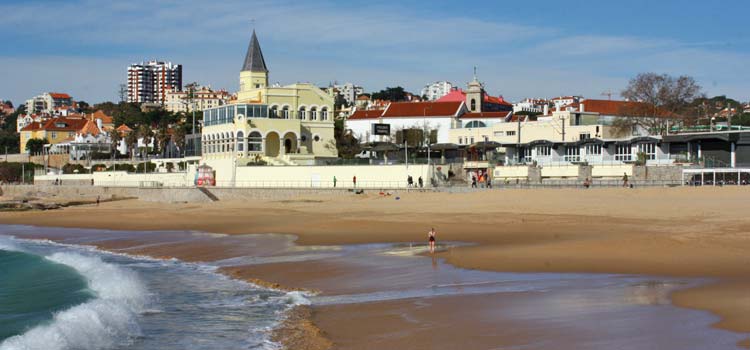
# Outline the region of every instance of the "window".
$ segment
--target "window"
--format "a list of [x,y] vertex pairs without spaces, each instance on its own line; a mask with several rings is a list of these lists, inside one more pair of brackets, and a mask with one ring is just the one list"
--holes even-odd
[[471,99],[470,106],[471,111],[476,111],[476,101],[475,99]]
[[303,120],[305,119],[305,111],[306,113],[305,107],[300,107],[299,111],[298,112],[298,119]]
[[277,118],[278,116],[278,106],[271,106],[270,113],[269,112],[270,118]]
[[601,155],[602,147],[601,145],[597,144],[588,144],[590,145],[586,145],[585,150],[586,148],[586,154],[589,155]]
[[505,132],[506,136],[514,136],[516,135],[516,131],[507,131]]
[[237,134],[237,151],[240,152],[244,152],[244,145],[245,141],[244,138],[244,134],[242,131],[238,131]]
[[314,141],[316,142],[320,141],[320,137],[317,135],[316,134],[313,138]]
[[460,137],[458,139],[458,144],[463,144],[463,139],[464,138]]
[[522,150],[523,158],[523,162],[528,163],[530,163],[532,160],[532,149],[530,148],[523,148]]
[[631,159],[631,149],[630,145],[617,145],[616,147],[615,160],[622,161],[630,161]]
[[646,159],[648,160],[652,160],[656,159],[656,144],[654,143],[641,143],[637,145],[638,154],[639,153],[645,153],[646,155]]
[[590,135],[590,133],[580,133],[579,136],[579,140],[586,140],[591,138]]
[[579,162],[580,160],[580,150],[578,147],[572,146],[574,147],[567,147],[566,150],[566,154],[564,158],[565,161],[570,162]]
[[486,127],[486,125],[484,122],[480,121],[470,121],[466,126],[466,128],[473,128]]
[[315,107],[311,107],[310,110],[309,114],[310,120],[317,120],[317,108]]
[[289,108],[288,106],[284,106],[282,109],[282,115],[281,115],[283,119],[289,119]]
[[252,131],[248,136],[248,151],[251,152],[261,152],[262,150],[262,136],[259,132],[255,131]]
[[56,139],[57,138],[57,134],[56,132],[52,132],[52,139]]
[[551,146],[536,146],[536,153],[537,157],[549,157],[551,154]]
[[474,142],[474,137],[471,137],[470,140],[470,144],[473,144]]
[[321,120],[324,121],[328,120],[328,111],[327,107],[323,107],[321,110]]

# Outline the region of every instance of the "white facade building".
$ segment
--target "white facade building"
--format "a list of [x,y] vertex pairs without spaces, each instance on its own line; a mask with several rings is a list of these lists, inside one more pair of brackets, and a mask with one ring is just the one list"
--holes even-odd
[[525,112],[533,113],[537,113],[546,115],[548,111],[548,101],[543,99],[537,99],[527,98],[520,102],[513,104],[513,109],[514,113]]
[[340,85],[334,85],[334,89],[336,89],[340,95],[342,95],[348,105],[351,106],[355,103],[358,96],[364,93],[364,89],[360,86],[355,85],[352,83],[347,83]]
[[133,64],[128,67],[128,102],[141,103],[153,103],[164,104],[166,99],[166,94],[168,90],[177,91],[182,91],[182,65],[170,63],[172,62],[151,61]]
[[231,96],[227,91],[223,90],[214,91],[208,87],[201,87],[195,90],[193,101],[191,101],[188,90],[178,91],[168,90],[165,99],[164,106],[167,111],[175,113],[182,112],[191,112],[193,108],[197,111],[201,111],[205,109],[212,108],[224,105],[228,103]]
[[29,114],[37,114],[46,113],[51,114],[55,113],[56,109],[64,107],[70,107],[74,104],[71,96],[64,93],[48,92],[32,98],[26,101],[26,112]]
[[433,101],[439,99],[444,96],[451,92],[453,84],[447,81],[441,81],[426,85],[421,91],[421,96],[426,96],[428,101]]

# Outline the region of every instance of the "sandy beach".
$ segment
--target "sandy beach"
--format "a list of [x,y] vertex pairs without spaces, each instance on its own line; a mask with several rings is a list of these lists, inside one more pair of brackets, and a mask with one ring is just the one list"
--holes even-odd
[[[227,234],[270,233],[295,235],[298,246],[336,245],[426,241],[426,231],[435,226],[439,241],[465,242],[473,245],[453,248],[437,253],[436,257],[458,267],[488,271],[517,272],[605,273],[708,278],[714,282],[674,293],[671,301],[682,307],[708,311],[721,317],[715,327],[741,333],[750,333],[750,219],[750,188],[715,188],[573,189],[509,190],[454,194],[438,193],[402,192],[392,196],[381,196],[374,192],[357,195],[319,195],[283,201],[266,200],[201,204],[186,203],[166,204],[131,200],[66,208],[59,210],[0,213],[0,223],[60,227],[126,230],[185,230]],[[432,348],[428,340],[441,341],[418,329],[420,322],[399,324],[393,314],[411,313],[414,319],[429,320],[437,330],[460,321],[455,333],[441,332],[447,339],[478,338],[476,347],[513,345],[535,335],[533,326],[510,324],[497,327],[514,331],[489,337],[477,336],[487,324],[472,324],[468,316],[456,319],[445,315],[461,314],[460,308],[482,308],[464,297],[434,299],[446,313],[441,314],[428,307],[415,308],[413,302],[401,301],[373,304],[315,307],[303,317],[321,330],[306,333],[329,339],[335,348],[347,349],[368,341],[379,328],[386,334],[398,323],[401,330],[413,328],[408,337],[392,337],[375,348]],[[233,276],[281,287],[323,290],[336,281],[334,277],[361,274],[361,268],[322,259],[306,265],[301,271],[295,262],[233,267],[224,272]],[[229,241],[214,245],[188,241],[148,246],[143,240],[110,240],[95,244],[106,249],[137,247],[132,251],[157,257],[174,257],[189,261],[214,261],[247,252]],[[318,341],[320,349],[331,345],[325,341]],[[462,329],[475,329],[477,333],[460,333]]]

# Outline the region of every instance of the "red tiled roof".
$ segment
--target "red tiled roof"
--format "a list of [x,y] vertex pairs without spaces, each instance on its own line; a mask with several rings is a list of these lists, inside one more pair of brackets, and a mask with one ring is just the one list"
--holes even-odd
[[[466,101],[466,94],[463,90],[459,89],[453,89],[446,95],[435,101],[438,102],[451,102]],[[484,93],[484,102],[494,104],[499,104],[503,105],[512,106],[512,104],[507,102],[501,97],[494,97]]]
[[134,131],[126,125],[124,124],[120,125],[122,126],[117,127],[117,128],[118,133],[128,133]]
[[22,128],[21,131],[32,131],[41,130],[42,128],[42,124],[38,122],[35,121]]
[[376,119],[382,116],[383,112],[383,110],[377,109],[375,110],[357,110],[348,118],[349,120],[368,119]]
[[82,129],[88,121],[86,119],[70,118],[53,118],[48,121],[44,124],[43,129],[49,131],[77,131]]
[[112,124],[113,122],[113,117],[105,114],[102,110],[98,110],[92,114],[90,118],[92,120],[101,119],[103,124]]
[[490,118],[505,118],[509,117],[512,113],[511,111],[504,111],[500,112],[479,112],[467,113],[463,114],[460,118],[464,119],[465,118],[475,118],[479,119]]
[[95,122],[89,120],[79,132],[81,134],[90,134],[93,136],[97,136],[100,132],[100,131]]
[[422,117],[451,116],[456,115],[461,107],[463,101],[457,102],[437,102],[405,102],[391,103],[387,108],[383,114],[383,117]]
[[57,93],[51,92],[53,93],[49,93],[52,98],[57,99],[70,99],[71,97],[70,95],[63,93]]

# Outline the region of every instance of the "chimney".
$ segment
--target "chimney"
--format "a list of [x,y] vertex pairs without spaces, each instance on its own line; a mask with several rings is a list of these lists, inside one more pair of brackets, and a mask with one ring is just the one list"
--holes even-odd
[[543,108],[543,115],[545,115],[545,116],[549,114],[549,105],[547,104],[545,104]]
[[580,112],[585,112],[585,107],[584,103],[580,103]]

